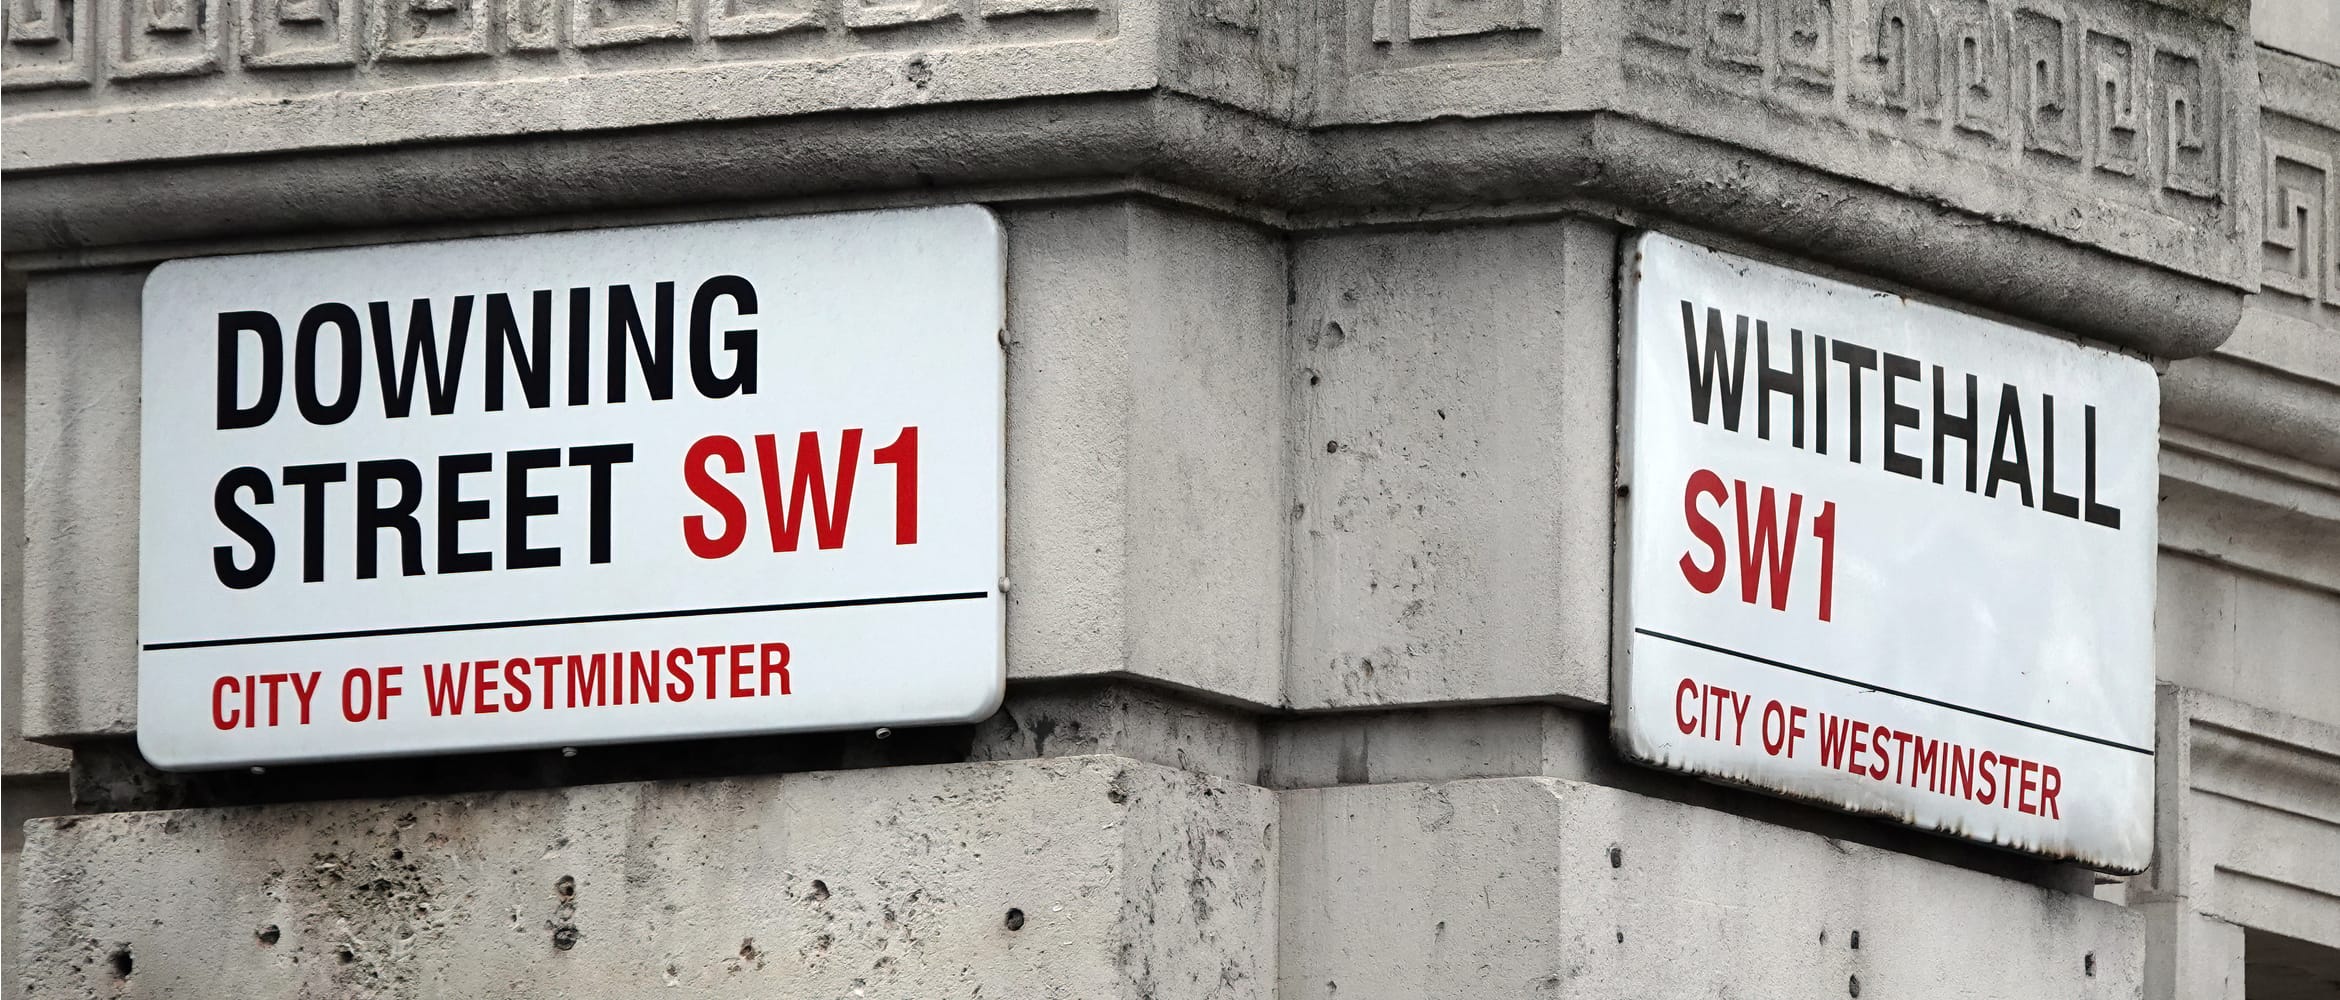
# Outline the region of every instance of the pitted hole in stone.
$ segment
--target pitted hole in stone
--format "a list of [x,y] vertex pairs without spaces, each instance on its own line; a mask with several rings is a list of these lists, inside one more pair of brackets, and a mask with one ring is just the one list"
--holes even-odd
[[555,948],[564,951],[573,949],[582,934],[573,926],[562,926],[553,931],[552,942]]
[[346,945],[336,949],[337,957],[341,964],[351,964],[355,963],[356,959],[354,952],[350,947]]
[[1011,908],[1006,911],[1004,925],[1010,931],[1020,931],[1025,924],[1025,916],[1021,908]]
[[1850,936],[1849,945],[1852,950],[1857,950],[1861,947],[1860,940],[1860,932],[1856,929],[1851,932]]
[[1624,943],[1625,937],[1624,933],[1620,928],[1616,933],[1615,938],[1616,942],[1620,944]]
[[1328,440],[1325,449],[1328,454],[1338,453],[1339,448],[1337,440]]
[[1622,851],[1620,846],[1612,846],[1609,850],[1609,860],[1613,869],[1621,868],[1622,864]]
[[1848,992],[1850,996],[1856,998],[1860,996],[1860,984],[1857,975],[1849,976]]
[[2083,963],[2085,976],[2093,978],[2096,974],[2096,957],[2093,952],[2085,953]]
[[263,927],[256,931],[256,940],[262,947],[271,947],[277,944],[281,938],[281,932],[279,926],[271,924]]
[[130,949],[126,946],[115,949],[108,958],[115,978],[119,980],[126,980],[131,976],[134,970],[134,960]]
[[557,879],[554,887],[557,895],[564,900],[574,900],[576,885],[573,876],[565,875]]
[[806,897],[807,901],[818,902],[825,901],[831,897],[831,891],[824,881],[815,878],[811,884],[811,890]]

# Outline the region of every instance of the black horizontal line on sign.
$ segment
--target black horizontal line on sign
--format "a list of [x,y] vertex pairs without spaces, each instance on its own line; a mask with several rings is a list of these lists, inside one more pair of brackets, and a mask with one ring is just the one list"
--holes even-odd
[[1863,689],[1887,694],[1930,705],[2069,738],[2152,756],[2153,750],[1978,709],[1886,687],[1740,651],[1730,648],[1638,627],[1633,632],[1652,637]]
[[146,643],[140,648],[150,651],[271,644],[306,641],[427,634],[694,617],[910,604],[981,599],[991,596],[988,591],[889,596],[741,606],[618,613],[530,619],[458,623],[280,635],[207,639]]

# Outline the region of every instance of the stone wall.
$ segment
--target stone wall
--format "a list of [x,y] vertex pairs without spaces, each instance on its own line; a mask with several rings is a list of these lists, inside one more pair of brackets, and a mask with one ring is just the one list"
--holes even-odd
[[[2340,966],[2340,591],[2340,76],[2314,0],[1317,0],[509,0],[19,0],[0,43],[10,400],[8,649],[9,977],[31,996],[639,994],[671,986],[729,995],[1086,996],[1756,995],[2241,997]],[[876,737],[868,732],[168,776],[135,755],[139,283],[157,261],[193,255],[947,202],[990,205],[1007,232],[1008,703],[987,723]],[[2156,864],[2126,881],[1623,764],[1607,743],[1618,245],[1644,227],[2145,355],[2164,369]]]

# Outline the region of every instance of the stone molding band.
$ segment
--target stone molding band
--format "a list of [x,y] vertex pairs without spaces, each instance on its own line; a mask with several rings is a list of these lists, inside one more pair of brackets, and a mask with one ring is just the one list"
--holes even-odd
[[2212,349],[2234,330],[2244,302],[2241,290],[1613,112],[1543,114],[1301,129],[1208,101],[1159,90],[659,127],[18,173],[10,177],[4,232],[11,254],[594,212],[977,186],[1136,178],[1192,188],[1299,228],[1378,222],[1568,210],[1690,229],[1835,265],[2162,358],[2190,357]]

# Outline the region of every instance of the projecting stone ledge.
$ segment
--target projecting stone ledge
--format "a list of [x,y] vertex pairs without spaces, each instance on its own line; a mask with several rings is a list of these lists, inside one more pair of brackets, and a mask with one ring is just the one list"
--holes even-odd
[[1866,4],[1742,0],[1711,10],[1676,0],[1381,0],[1326,6],[1226,0],[975,0],[796,7],[748,3],[449,0],[428,19],[381,0],[356,1],[300,24],[254,14],[259,0],[195,0],[102,48],[41,0],[7,52],[7,239],[12,255],[145,244],[590,212],[601,225],[616,211],[976,186],[1041,197],[1137,179],[1294,227],[1563,210],[1687,225],[1945,294],[2165,358],[2201,354],[2233,331],[2243,294],[2259,286],[2261,210],[2257,59],[2234,5],[2090,0],[1905,0]]
[[1281,996],[1371,1000],[1424,997],[1955,997],[1976,1000],[2138,997],[2145,958],[2143,918],[2120,906],[1711,810],[1557,778],[1515,777],[1444,782],[1349,786],[1283,793],[1282,807]]
[[1265,995],[1273,972],[1274,795],[1263,789],[1103,756],[819,773],[687,783],[633,783],[461,797],[68,817],[31,823],[23,860],[23,956],[9,993],[39,997],[543,996],[641,998],[675,987],[693,996],[1019,996],[1048,983],[1047,996],[1133,998]]

